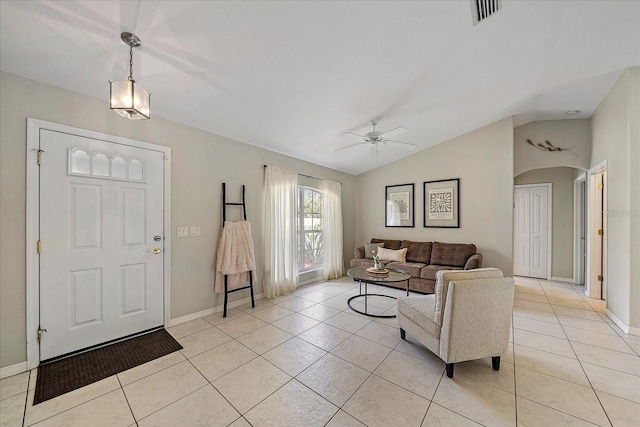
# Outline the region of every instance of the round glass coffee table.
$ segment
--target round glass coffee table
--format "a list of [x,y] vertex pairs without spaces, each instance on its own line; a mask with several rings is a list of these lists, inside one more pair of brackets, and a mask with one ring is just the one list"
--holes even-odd
[[[366,267],[356,267],[348,270],[346,275],[358,281],[360,286],[359,290],[359,294],[348,299],[347,304],[355,312],[372,317],[381,318],[393,318],[397,316],[393,315],[374,314],[369,312],[369,299],[380,298],[386,298],[397,299],[391,295],[378,294],[369,294],[367,290],[368,284],[381,284],[394,283],[406,281],[406,287],[407,297],[409,294],[409,280],[411,276],[402,270],[390,269],[388,275],[373,275],[368,273]],[[364,298],[364,311],[354,307],[355,303]],[[364,293],[363,291],[364,284]]]

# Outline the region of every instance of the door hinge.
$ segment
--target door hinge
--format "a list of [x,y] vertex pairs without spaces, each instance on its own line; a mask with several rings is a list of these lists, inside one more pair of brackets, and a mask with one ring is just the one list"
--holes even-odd
[[40,254],[41,252],[41,242],[39,239],[37,242],[37,253]]
[[45,152],[43,151],[45,150],[37,149],[33,149],[30,151],[34,151],[37,152],[37,164],[40,165],[41,165],[41,153]]
[[42,334],[47,331],[46,329],[38,328],[37,335],[37,339],[38,343],[40,343],[42,339]]
[[597,280],[602,282],[603,281],[603,277],[602,275],[598,275]]
[[604,235],[604,230],[602,229],[598,229],[598,235]]
[[599,185],[598,183],[598,189],[602,190],[604,188],[604,184],[600,183]]

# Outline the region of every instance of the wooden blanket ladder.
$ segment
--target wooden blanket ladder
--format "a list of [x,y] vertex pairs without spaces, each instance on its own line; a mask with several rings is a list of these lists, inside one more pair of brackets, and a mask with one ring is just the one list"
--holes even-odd
[[[228,294],[234,292],[246,289],[250,289],[252,307],[255,308],[255,304],[253,288],[253,273],[252,269],[249,273],[249,284],[246,286],[238,288],[232,290],[228,290],[228,276],[224,274],[224,297],[223,318],[226,318],[227,312]],[[243,211],[243,219],[247,221],[245,198],[245,185],[242,185],[241,202],[237,203],[227,202],[226,195],[226,183],[222,182],[223,209],[223,228],[226,221],[226,211],[228,206],[241,206]]]

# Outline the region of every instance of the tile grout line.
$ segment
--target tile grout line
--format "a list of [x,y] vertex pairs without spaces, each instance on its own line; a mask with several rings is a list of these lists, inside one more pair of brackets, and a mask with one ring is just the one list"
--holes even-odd
[[[566,336],[570,346],[575,355],[578,362],[589,384],[591,389],[597,400],[610,425],[613,425],[610,418],[595,389],[591,380],[587,374],[581,361],[576,352],[572,342],[569,338],[564,326],[561,323],[561,327]],[[554,313],[557,315],[554,308]]]
[[[361,383],[339,408],[338,412],[336,414],[341,410],[347,414],[360,422],[363,422],[346,411],[344,407],[362,387],[374,374],[375,370],[378,369],[395,349],[395,346],[376,367],[373,371],[369,371],[335,354],[330,352],[346,341],[354,336],[357,336],[366,340],[366,338],[356,335],[356,333],[350,333],[351,335],[326,353],[329,354],[345,362],[358,368],[363,370],[369,374],[365,380]],[[318,362],[316,361],[303,370],[303,371],[294,377],[296,380],[324,399],[328,401],[328,400],[314,390],[309,387],[305,384],[297,379],[297,376],[305,371],[314,364]],[[388,381],[389,383],[394,385],[421,398],[424,398],[409,390],[392,382],[380,377],[377,375],[375,375],[385,381]],[[429,401],[429,404],[423,418],[426,417],[426,414],[431,403],[431,399],[425,399]],[[363,326],[363,328],[371,323],[370,321],[367,325]],[[375,343],[374,341],[368,340],[370,341]],[[327,355],[325,355],[321,358],[323,358]],[[388,348],[390,347],[382,346]],[[380,345],[382,344],[376,343]],[[435,396],[435,390],[434,393]]]
[[135,425],[138,426],[138,420],[133,412],[132,408],[127,396],[124,390],[124,387],[121,382],[119,377],[118,377],[116,373],[116,378],[120,386],[120,389],[124,397],[128,407],[134,420]]
[[532,399],[522,396],[516,396],[522,399],[528,401],[560,413],[568,416],[575,419],[583,421],[590,424],[594,426],[597,426],[598,424],[580,417],[556,408],[554,408],[546,404],[538,402]]
[[[23,410],[22,424],[20,424],[24,427],[26,422],[26,415],[29,396],[29,386],[31,382],[31,378],[33,374],[33,369],[29,371],[29,374],[27,384],[27,388],[25,396],[25,402]],[[34,395],[35,393],[35,384],[34,386]]]
[[[325,355],[324,355],[295,376],[292,376],[287,373],[267,359],[263,357],[263,354],[268,353],[266,352],[270,351],[291,340],[304,332],[304,331],[297,335],[290,334],[293,336],[284,342],[282,343],[281,343],[274,347],[261,354],[256,353],[260,358],[273,366],[277,369],[283,372],[291,378],[284,384],[275,390],[263,399],[261,400],[245,412],[245,414],[252,410],[254,408],[267,399],[275,393],[293,380],[295,379],[297,382],[301,384],[315,394],[335,407],[337,407],[337,406],[321,395],[314,390],[310,388],[305,384],[298,380],[297,381],[297,376],[301,374],[301,373],[305,371],[319,360],[326,356],[326,354],[331,354],[335,357],[339,357],[329,352],[332,350],[355,334],[351,332],[351,336],[342,341],[338,344],[328,351],[323,349],[324,348],[319,347],[312,343],[310,343],[302,338],[299,339],[301,339],[307,343],[319,348],[324,351],[325,351]],[[236,407],[231,404],[221,392],[216,388],[216,389],[234,409],[238,412],[239,412]],[[342,312],[341,310],[340,312],[335,314],[334,316],[330,316],[330,317],[322,321],[319,321],[318,325],[324,323],[326,321]],[[293,314],[300,314],[304,316],[306,315],[302,314],[298,311],[293,311],[293,313],[284,317],[287,317]],[[221,378],[240,368],[241,367],[238,367],[228,373],[227,373],[221,377],[219,378]],[[272,324],[272,322],[268,322],[266,323],[277,328],[278,327],[273,325]],[[339,407],[337,412],[336,410],[336,414],[343,408]],[[245,419],[244,414],[241,414],[241,417]],[[215,386],[210,382],[211,386],[215,388]],[[247,363],[248,363],[256,359],[257,357],[248,362]],[[275,322],[279,320],[281,319],[277,319],[273,321]],[[349,363],[351,364],[352,363],[345,360],[345,362]],[[372,374],[371,372],[368,378],[367,376],[367,380]],[[316,303],[313,305],[322,304],[320,303]],[[310,318],[317,321],[318,321],[318,319]],[[326,325],[334,327],[334,326],[327,324]],[[335,417],[335,413],[334,415],[329,421],[334,417]],[[237,340],[238,339],[234,338],[233,339],[237,341]],[[238,341],[241,345],[243,345],[242,343]],[[242,366],[246,365],[246,363],[244,364],[240,366]],[[341,330],[341,329],[336,327],[336,328]],[[282,330],[283,329],[279,328],[278,329]],[[288,333],[290,332],[286,331],[284,331]],[[350,398],[354,395],[352,394]],[[248,349],[252,351],[254,350]],[[358,387],[357,391],[360,387]],[[308,317],[310,316],[305,316]],[[347,332],[349,331],[344,331]]]
[[[570,339],[568,337],[564,329],[564,325],[557,319],[561,327],[566,336],[566,340],[568,341],[575,356],[590,386],[591,387],[586,387],[591,389],[596,397],[608,421],[612,425],[608,415],[597,394],[595,389],[592,384],[582,365],[582,363],[577,354]],[[543,406],[547,407],[551,409],[565,414],[578,419],[583,419],[574,415],[567,413],[563,411],[549,406],[533,400],[520,396],[521,397],[526,400],[529,400]],[[573,384],[581,385],[570,381],[547,374],[541,372],[537,372],[540,374],[552,377],[561,380],[566,381]],[[518,396],[516,391],[516,412],[517,410],[517,400]],[[556,317],[559,315],[556,313],[554,308],[553,312]],[[515,354],[514,356],[514,367],[515,365]],[[545,292],[546,297],[546,292],[543,287],[543,292]],[[539,349],[535,349],[539,351],[544,351]],[[591,422],[592,421],[583,420],[587,422]],[[532,346],[527,348],[533,348]],[[515,353],[515,346],[514,351]]]
[[[222,398],[241,416],[232,422],[232,423],[236,421],[240,418],[243,418],[243,414],[241,414],[231,402],[223,395],[221,391],[214,386],[212,381],[209,381],[207,377],[192,363],[190,359],[186,359],[196,371],[207,381],[207,385],[200,388],[189,394],[191,394],[209,385],[214,388],[215,391],[219,393]],[[257,358],[252,358],[248,363],[256,359]],[[221,378],[228,374],[226,374],[218,378]],[[235,371],[235,369],[229,372],[230,373]],[[247,365],[246,364],[240,365],[242,366]],[[237,369],[240,367],[236,368]],[[174,403],[176,402],[171,402]]]
[[[514,376],[513,380],[514,384],[514,397],[515,417],[516,427],[518,424],[518,403],[517,376],[516,367],[517,363],[515,351],[515,333],[514,318],[515,316],[512,309],[512,325],[511,323],[513,341],[512,343],[512,357],[514,368]],[[546,299],[546,294],[545,297]]]

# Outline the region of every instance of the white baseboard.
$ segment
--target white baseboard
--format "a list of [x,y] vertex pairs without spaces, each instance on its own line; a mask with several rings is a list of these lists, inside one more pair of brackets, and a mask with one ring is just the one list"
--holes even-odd
[[320,277],[316,277],[305,281],[303,282],[298,283],[298,287],[306,286],[311,284],[324,281],[324,280],[321,275]]
[[550,280],[554,281],[571,283],[573,284],[575,279],[571,278],[557,277],[551,276],[551,278]]
[[640,328],[631,327],[627,325],[623,322],[608,309],[606,309],[606,314],[623,332],[627,334],[636,336],[640,336]]
[[16,364],[0,368],[0,380],[17,374],[22,373],[27,371],[27,362],[25,361]]
[[[223,311],[224,307],[223,305],[219,305],[211,308],[176,318],[170,320],[168,327],[171,327],[194,320],[206,316]],[[251,301],[251,296],[235,301],[228,303],[227,308],[232,308],[252,302]],[[259,294],[253,296],[256,301],[263,298],[263,294]]]

